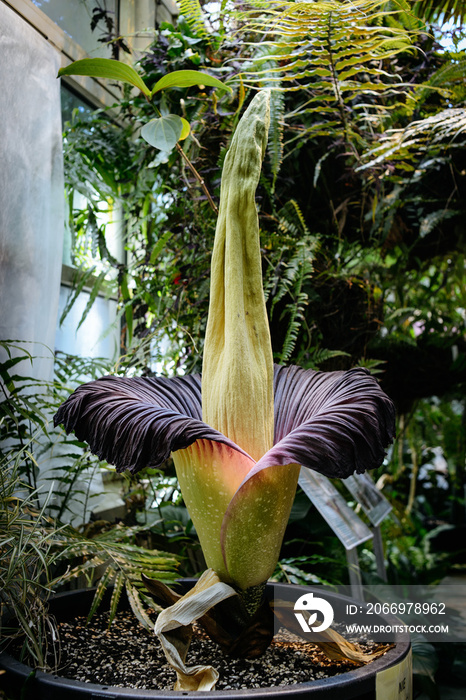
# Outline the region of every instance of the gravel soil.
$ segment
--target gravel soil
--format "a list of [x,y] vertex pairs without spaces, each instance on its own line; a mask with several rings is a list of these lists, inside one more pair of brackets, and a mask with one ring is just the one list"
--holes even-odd
[[[119,612],[108,630],[108,612],[95,615],[90,624],[86,624],[86,618],[77,618],[70,622],[59,622],[61,653],[59,675],[70,679],[119,687],[167,690],[172,689],[177,677],[167,662],[155,635],[144,630],[136,621],[131,612]],[[220,677],[216,686],[217,690],[266,687],[294,684],[323,678],[346,672],[356,667],[351,663],[331,661],[314,646],[282,629],[275,637],[270,647],[259,660],[240,660],[225,656],[217,645],[208,638],[201,629],[196,628],[187,658],[187,665],[212,664],[219,671]],[[369,644],[360,645],[364,651],[374,651],[379,645]]]

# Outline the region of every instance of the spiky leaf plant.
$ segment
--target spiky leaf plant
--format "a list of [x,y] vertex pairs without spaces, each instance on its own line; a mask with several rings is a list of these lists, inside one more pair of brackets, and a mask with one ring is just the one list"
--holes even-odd
[[143,627],[152,631],[153,623],[147,611],[147,607],[154,608],[154,601],[144,591],[141,574],[152,580],[174,583],[177,576],[178,561],[175,556],[155,550],[149,550],[132,543],[141,527],[128,527],[117,525],[91,539],[68,527],[62,529],[55,541],[55,546],[60,550],[56,558],[57,562],[73,562],[72,567],[68,566],[65,572],[51,581],[54,587],[64,584],[81,577],[90,585],[97,582],[94,598],[88,616],[89,621],[98,608],[108,587],[113,584],[113,589],[110,606],[109,627],[113,621],[124,588],[132,610]]

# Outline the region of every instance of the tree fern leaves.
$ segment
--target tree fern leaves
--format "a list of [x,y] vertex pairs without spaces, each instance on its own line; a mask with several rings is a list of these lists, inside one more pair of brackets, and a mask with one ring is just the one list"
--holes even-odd
[[[335,0],[307,3],[272,0],[267,3],[251,2],[253,9],[240,15],[248,22],[248,28],[260,37],[253,46],[260,48],[246,73],[246,79],[286,86],[287,90],[306,90],[307,112],[320,115],[321,131],[314,131],[315,135],[326,134],[326,121],[336,122],[344,128],[346,139],[357,138],[358,130],[352,126],[358,122],[379,121],[388,112],[388,108],[380,103],[379,96],[405,90],[396,76],[389,73],[386,65],[389,59],[412,47],[409,32],[397,22],[384,21],[393,14],[382,0],[356,0],[352,2],[339,2]],[[265,51],[269,60],[275,62],[276,69],[264,64]]]
[[203,12],[199,0],[179,0],[178,2],[181,13],[185,18],[188,24],[196,35],[197,36],[204,39],[208,39],[209,37],[205,26]]

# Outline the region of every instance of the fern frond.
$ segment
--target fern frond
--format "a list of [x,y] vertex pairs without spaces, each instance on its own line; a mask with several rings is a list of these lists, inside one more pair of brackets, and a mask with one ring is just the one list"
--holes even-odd
[[421,238],[425,237],[439,225],[443,221],[449,218],[460,215],[462,213],[457,210],[450,210],[445,208],[426,215],[421,219],[420,223],[419,234]]
[[320,366],[327,361],[336,357],[350,357],[349,353],[343,352],[345,351],[332,350],[325,348],[315,348],[311,354],[308,361],[309,367],[316,369],[320,369]]
[[295,199],[291,199],[289,203],[293,208],[298,218],[302,228],[302,230],[305,236],[310,236],[310,233],[300,208],[296,200]]
[[[266,298],[270,300],[270,313],[272,317],[279,303],[286,303],[280,314],[280,321],[286,324],[286,330],[282,348],[277,357],[278,362],[288,362],[294,350],[300,334],[304,329],[310,343],[310,331],[307,325],[305,313],[309,301],[307,292],[304,287],[313,274],[313,261],[318,245],[318,238],[311,235],[299,206],[295,200],[289,200],[279,212],[278,217],[279,226],[283,243],[281,257],[272,274],[266,276],[265,292]],[[290,238],[289,246],[286,245],[286,235]]]
[[464,83],[466,76],[466,60],[462,59],[454,62],[448,63],[437,70],[431,77],[428,82],[428,85],[434,87],[445,87],[445,85],[457,83]]
[[288,362],[295,347],[301,327],[300,318],[307,303],[307,295],[299,297],[293,305],[288,305],[287,310],[289,313],[291,310],[291,318],[288,323],[287,331],[281,352],[278,360],[282,363]]
[[281,319],[288,317],[288,325],[282,349],[279,358],[280,362],[285,363],[289,361],[296,344],[302,325],[305,321],[305,310],[308,304],[308,295],[303,289],[304,281],[311,276],[313,269],[312,263],[307,256],[303,246],[301,244],[295,257],[288,265],[284,276],[288,282],[287,287],[287,291],[293,300],[285,306],[285,308],[281,315]]
[[372,373],[370,374],[376,375],[383,374],[384,370],[383,368],[387,361],[383,360],[370,358],[363,358],[358,359],[357,366],[366,368]]
[[[250,45],[257,51],[244,73],[246,82],[252,85],[265,82],[288,91],[305,91],[307,102],[306,112],[318,117],[323,131],[327,121],[335,122],[343,129],[347,139],[358,139],[358,128],[353,128],[364,123],[380,122],[390,113],[390,105],[378,98],[402,92],[407,94],[412,91],[412,86],[403,85],[395,73],[390,73],[385,67],[391,58],[402,52],[412,50],[414,31],[410,32],[398,21],[385,21],[398,15],[402,7],[391,8],[382,0],[356,0],[349,2],[334,0],[306,3],[275,0],[265,3],[252,1],[250,10],[237,12],[250,31],[259,38]],[[307,124],[299,138],[312,133]],[[298,115],[302,129],[303,109]],[[293,117],[287,114],[287,122]]]
[[204,39],[208,39],[209,36],[205,26],[203,12],[199,0],[179,0],[178,2],[181,13],[185,18],[188,24],[196,35]]
[[367,169],[381,164],[390,159],[402,159],[414,148],[418,153],[427,153],[434,146],[449,146],[453,140],[459,145],[459,137],[466,135],[466,111],[462,108],[452,108],[444,110],[427,118],[410,123],[406,128],[387,131],[382,137],[378,146],[365,154],[363,163],[357,170]]
[[272,187],[272,191],[274,191],[277,177],[279,172],[283,157],[283,142],[284,122],[285,100],[283,92],[272,91],[270,103],[270,126],[268,148],[271,164],[271,168],[273,176]]

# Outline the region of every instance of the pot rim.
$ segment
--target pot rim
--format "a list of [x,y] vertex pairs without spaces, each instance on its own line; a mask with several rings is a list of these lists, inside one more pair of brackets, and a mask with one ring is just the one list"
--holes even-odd
[[[260,688],[201,691],[184,691],[128,688],[84,682],[41,671],[34,671],[31,667],[17,660],[7,652],[0,653],[0,667],[10,673],[17,682],[39,684],[48,690],[47,698],[51,697],[83,698],[115,700],[134,698],[140,700],[153,700],[159,696],[168,700],[184,700],[188,695],[204,700],[215,697],[225,700],[233,700],[251,695],[255,700],[270,700],[271,695],[279,693],[291,699],[311,696],[316,700],[332,691],[331,700],[349,700],[363,693],[375,692],[376,674],[402,662],[411,650],[411,642],[404,637],[394,641],[394,646],[383,655],[366,665],[326,678],[283,686],[273,686]],[[79,589],[54,594],[51,598],[51,602],[72,597],[92,596],[95,589]],[[285,591],[298,588],[295,584],[269,582],[266,587]],[[328,595],[337,598],[342,602],[355,602],[352,598],[328,591]],[[310,586],[298,586],[301,591],[313,592],[320,590]],[[198,579],[182,579],[178,583],[188,586]],[[389,615],[380,615],[386,621],[397,619]],[[357,694],[347,694],[352,691]]]

